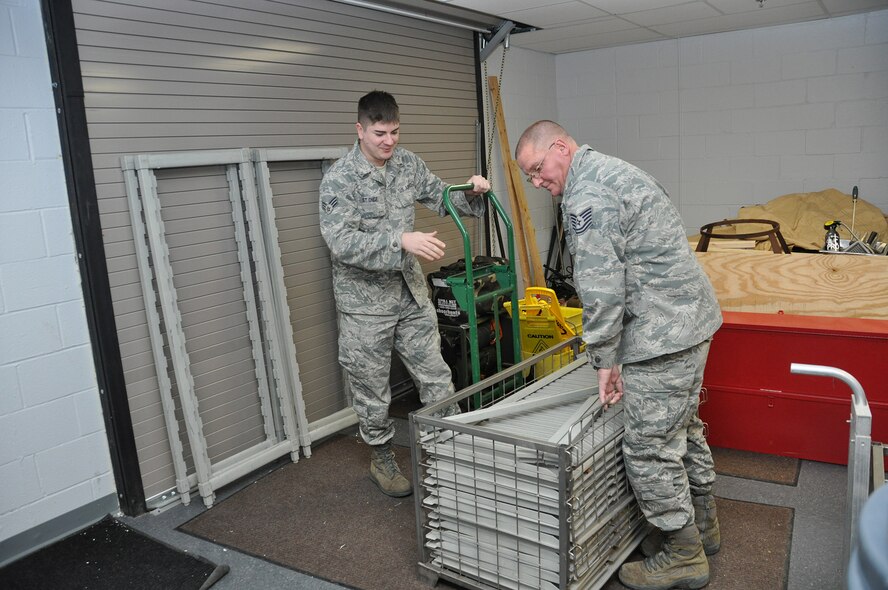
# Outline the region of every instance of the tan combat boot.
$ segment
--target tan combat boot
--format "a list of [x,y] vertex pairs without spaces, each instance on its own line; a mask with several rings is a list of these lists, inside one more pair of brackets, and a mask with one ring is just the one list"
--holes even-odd
[[[706,556],[715,555],[720,549],[720,532],[715,499],[712,494],[700,496],[693,496],[692,500],[695,511],[694,520],[700,534]],[[656,528],[641,542],[640,549],[643,555],[650,556],[660,551],[664,542],[664,535],[660,529]]]
[[709,494],[700,496],[693,496],[692,499],[695,511],[695,523],[700,533],[701,539],[706,555],[712,555],[718,552],[721,544],[719,522],[717,516],[717,511],[715,499],[713,495]]
[[394,497],[400,497],[409,496],[412,492],[412,487],[410,483],[401,473],[394,456],[390,443],[372,446],[370,469],[370,478],[384,494]]
[[624,564],[619,571],[619,578],[622,584],[634,590],[668,590],[674,588],[696,590],[709,584],[709,566],[696,525],[690,524],[679,530],[665,533],[666,540],[661,551],[643,560]]

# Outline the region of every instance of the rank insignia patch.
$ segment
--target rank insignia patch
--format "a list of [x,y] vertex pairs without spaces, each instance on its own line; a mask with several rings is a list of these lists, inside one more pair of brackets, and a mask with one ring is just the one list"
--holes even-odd
[[569,220],[572,230],[575,235],[581,235],[591,227],[593,219],[592,218],[592,209],[591,207],[578,214],[569,214]]

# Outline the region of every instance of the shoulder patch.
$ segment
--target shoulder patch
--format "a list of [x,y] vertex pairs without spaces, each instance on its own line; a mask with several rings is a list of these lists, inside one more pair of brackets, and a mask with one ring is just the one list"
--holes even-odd
[[333,198],[328,201],[322,202],[322,207],[325,213],[331,213],[336,206],[338,202],[338,197],[334,196]]
[[592,207],[590,207],[578,214],[569,214],[569,220],[571,228],[574,234],[581,235],[591,227],[593,219]]

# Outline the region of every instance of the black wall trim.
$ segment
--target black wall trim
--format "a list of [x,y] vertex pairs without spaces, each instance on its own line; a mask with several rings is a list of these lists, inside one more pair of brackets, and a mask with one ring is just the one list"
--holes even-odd
[[[483,39],[481,32],[476,32],[474,36],[474,44],[473,49],[474,53],[476,88],[476,96],[480,130],[480,143],[479,147],[480,151],[479,157],[481,164],[480,174],[489,180],[486,157],[487,152],[486,139],[486,130],[484,110],[484,81],[482,78],[482,64],[480,60],[480,54]],[[484,221],[485,233],[485,254],[490,255],[492,248],[489,228],[491,224],[491,215],[489,208],[485,212]]]
[[40,0],[55,97],[68,195],[90,338],[120,507],[125,514],[133,516],[147,512],[126,390],[106,264],[88,133],[81,74],[71,0]]

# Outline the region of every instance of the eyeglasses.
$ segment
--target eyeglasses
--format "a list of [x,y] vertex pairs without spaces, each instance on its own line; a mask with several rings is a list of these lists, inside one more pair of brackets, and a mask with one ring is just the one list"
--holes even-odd
[[532,184],[534,180],[540,177],[540,174],[545,161],[552,148],[557,142],[553,142],[547,149],[543,157],[540,161],[528,174],[526,178],[527,182]]

